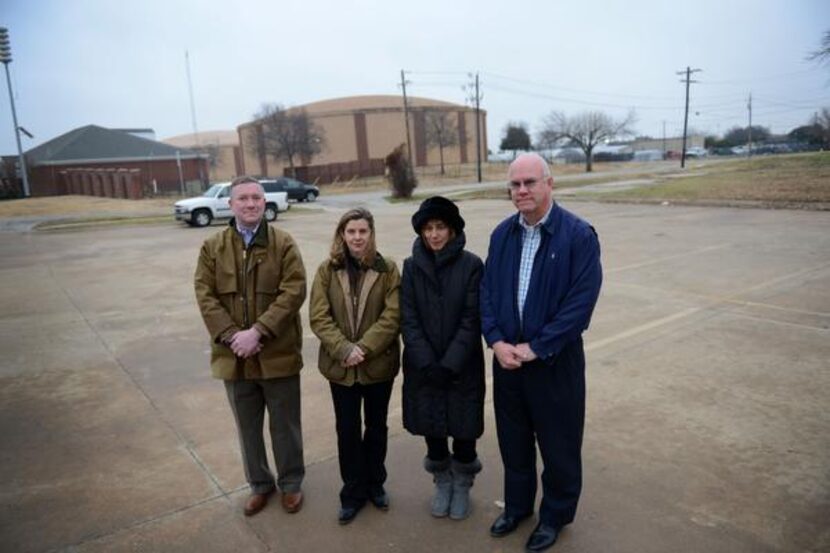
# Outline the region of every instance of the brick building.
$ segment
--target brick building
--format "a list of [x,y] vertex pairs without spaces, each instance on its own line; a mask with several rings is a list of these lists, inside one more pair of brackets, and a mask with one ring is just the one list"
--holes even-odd
[[187,190],[200,189],[209,182],[206,155],[134,135],[123,130],[107,129],[93,124],[72,130],[30,150],[25,153],[32,196],[79,194],[134,198],[163,193],[179,193],[183,187]]

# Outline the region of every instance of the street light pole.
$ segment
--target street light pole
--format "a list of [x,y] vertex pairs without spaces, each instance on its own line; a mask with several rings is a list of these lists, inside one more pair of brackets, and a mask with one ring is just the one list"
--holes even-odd
[[8,64],[12,61],[10,44],[8,36],[8,31],[4,26],[0,30],[0,61],[4,64],[9,93],[10,102],[13,119],[15,137],[18,151],[19,161],[23,184],[23,193],[24,197],[30,197],[30,192],[26,166],[21,144],[19,127],[17,119],[13,93]]

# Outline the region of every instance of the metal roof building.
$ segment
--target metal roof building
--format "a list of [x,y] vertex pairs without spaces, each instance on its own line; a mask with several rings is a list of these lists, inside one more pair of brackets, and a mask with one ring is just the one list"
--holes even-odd
[[[180,191],[183,184],[190,187],[200,187],[207,182],[206,156],[200,153],[140,137],[121,130],[110,129],[94,125],[88,125],[68,132],[31,149],[25,153],[33,197],[76,193],[134,198],[140,189],[140,197],[157,193],[171,193]],[[115,183],[128,175],[133,193],[126,196],[126,189],[118,187]]]

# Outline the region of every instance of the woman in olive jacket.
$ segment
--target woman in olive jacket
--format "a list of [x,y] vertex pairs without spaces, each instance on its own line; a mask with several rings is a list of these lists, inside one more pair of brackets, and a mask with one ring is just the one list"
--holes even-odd
[[[320,341],[318,360],[319,371],[329,380],[335,412],[340,472],[343,484],[340,494],[341,506],[338,517],[341,524],[350,523],[368,500],[382,510],[388,509],[389,501],[383,486],[387,476],[385,465],[388,433],[387,414],[394,379],[400,367],[399,330],[399,297],[400,275],[393,261],[376,252],[374,222],[371,212],[364,209],[353,209],[344,214],[335,230],[330,257],[319,266],[312,287],[310,301],[310,327]],[[365,413],[365,430],[361,422],[361,410]]]
[[[483,407],[485,391],[484,362],[480,333],[479,288],[483,265],[479,257],[465,250],[464,222],[455,203],[437,195],[425,200],[412,218],[412,225],[418,236],[413,244],[412,255],[404,263],[401,292],[401,325],[404,343],[403,423],[409,433],[425,436],[427,449],[424,467],[432,475],[436,486],[432,504],[432,515],[438,517],[448,516],[459,521],[469,515],[469,489],[481,467],[476,451],[476,439],[483,434]],[[448,437],[453,437],[453,453],[450,457]]]

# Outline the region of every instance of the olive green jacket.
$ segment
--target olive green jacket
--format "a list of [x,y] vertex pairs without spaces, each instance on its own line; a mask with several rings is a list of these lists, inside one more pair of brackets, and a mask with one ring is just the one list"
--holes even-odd
[[[389,259],[385,259],[378,254],[374,265],[365,271],[356,308],[351,301],[351,289],[347,269],[334,267],[330,260],[324,261],[319,267],[312,285],[309,312],[311,329],[320,340],[318,366],[321,373],[332,382],[349,386],[355,383],[370,384],[393,379],[399,371],[400,361],[399,329],[400,325],[399,295],[400,275],[395,263]],[[359,346],[365,355],[365,360],[356,366],[347,368],[340,363],[348,357],[354,345]]]
[[[255,236],[247,249],[232,220],[229,227],[205,240],[201,249],[194,277],[197,302],[211,339],[211,368],[213,376],[224,380],[285,377],[297,374],[302,367],[302,331],[299,311],[306,297],[306,275],[299,249],[290,235],[269,225],[263,219]],[[248,359],[237,358],[226,343],[235,332],[255,326],[262,335],[260,352]]]

